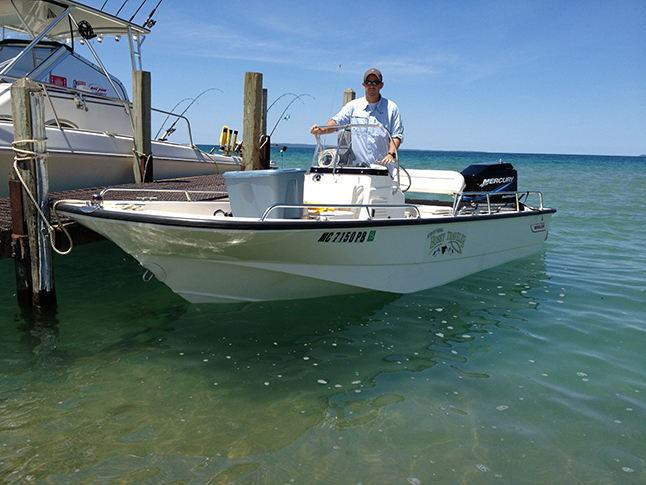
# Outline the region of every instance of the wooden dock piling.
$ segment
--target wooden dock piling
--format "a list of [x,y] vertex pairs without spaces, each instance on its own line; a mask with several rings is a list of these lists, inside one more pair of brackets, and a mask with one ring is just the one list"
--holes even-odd
[[153,162],[151,136],[151,77],[150,72],[144,71],[133,71],[133,113],[134,135],[134,154],[133,165],[134,179],[135,183],[146,182],[153,182]]
[[268,100],[268,91],[265,87],[262,90],[263,101],[262,99],[262,113],[261,117],[262,121],[261,120],[262,126],[261,131],[263,135],[267,135],[267,122]]
[[261,122],[262,126],[261,131],[262,134],[260,139],[259,150],[259,165],[262,170],[270,169],[271,152],[271,141],[270,137],[267,133],[267,113],[268,91],[265,87],[262,91],[263,96],[261,118]]
[[243,130],[243,170],[256,170],[264,168],[260,164],[260,144],[261,138],[264,134],[262,131],[262,120],[263,100],[262,85],[263,77],[261,73],[249,72],[245,72],[244,91]]
[[16,164],[17,170],[11,170],[10,182],[12,210],[12,242],[15,261],[17,284],[17,296],[20,305],[36,307],[43,309],[56,307],[56,295],[54,285],[53,256],[49,232],[48,181],[46,156],[46,142],[44,112],[44,95],[38,84],[24,77],[11,86],[11,91],[14,137],[14,146],[18,154]]
[[344,91],[343,96],[343,104],[344,106],[351,101],[352,101],[356,98],[356,94],[355,91],[350,88],[349,88]]
[[[54,284],[53,253],[50,238],[58,238],[61,246],[68,247],[68,241],[61,231],[50,233],[50,206],[55,200],[89,198],[102,188],[84,189],[49,194],[47,170],[46,139],[44,117],[44,94],[37,83],[25,78],[14,83],[12,87],[12,103],[15,145],[18,153],[18,174],[13,170],[9,177],[10,197],[0,199],[0,259],[14,257],[18,302],[23,308],[55,309],[57,304]],[[226,196],[226,187],[222,175],[191,177],[153,182],[150,122],[150,73],[137,70],[133,76],[133,122],[135,129],[134,177],[137,182],[128,187],[188,189],[203,190],[217,188]],[[243,163],[246,170],[269,168],[270,154],[270,141],[266,133],[267,91],[262,89],[262,73],[246,72],[245,76],[244,113],[244,140]],[[63,220],[76,245],[102,240],[101,236],[69,220]]]

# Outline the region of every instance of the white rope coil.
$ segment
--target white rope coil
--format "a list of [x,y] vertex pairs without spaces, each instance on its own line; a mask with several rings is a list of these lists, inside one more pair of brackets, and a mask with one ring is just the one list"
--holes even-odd
[[[46,140],[21,140],[12,142],[12,148],[16,154],[14,157],[13,169],[31,201],[37,209],[39,215],[47,227],[51,247],[57,253],[63,255],[69,254],[73,247],[73,242],[70,235],[62,223],[58,214],[54,209],[54,212],[58,223],[55,227],[50,224],[48,219],[43,212],[35,198],[29,189],[22,176],[21,171],[17,166],[18,162],[33,160],[40,158],[46,159],[48,156],[46,152]],[[70,246],[68,250],[64,251],[60,251],[55,245],[55,238],[54,234],[56,229],[60,230],[67,236]],[[43,144],[45,153],[38,153],[34,151],[24,149],[17,146],[19,144],[30,144]]]
[[330,167],[333,163],[336,156],[337,149],[325,149],[319,153],[318,160],[318,165],[322,167]]

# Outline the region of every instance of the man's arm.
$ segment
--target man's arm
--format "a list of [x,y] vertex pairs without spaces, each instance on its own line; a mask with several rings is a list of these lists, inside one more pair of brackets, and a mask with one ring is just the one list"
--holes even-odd
[[400,138],[393,138],[389,146],[389,152],[381,161],[377,160],[377,163],[384,164],[394,163],[396,157],[393,154],[397,153],[397,151],[402,141]]
[[401,138],[395,137],[397,138],[393,138],[390,144],[389,152],[396,152],[396,150],[398,150],[402,142]]
[[[336,128],[327,128],[321,127],[315,124],[311,128],[310,132],[314,135],[318,135],[330,133],[336,131]],[[337,124],[334,120],[330,120],[325,126],[336,126]]]

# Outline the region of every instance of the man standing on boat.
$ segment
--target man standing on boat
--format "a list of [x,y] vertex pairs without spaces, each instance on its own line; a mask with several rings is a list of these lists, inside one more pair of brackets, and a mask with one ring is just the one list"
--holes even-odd
[[[398,108],[396,104],[380,95],[380,91],[384,86],[382,74],[379,70],[372,68],[365,72],[363,84],[365,91],[365,96],[347,103],[338,114],[333,117],[325,126],[355,124],[382,125],[391,133],[392,142],[384,131],[378,128],[367,128],[358,136],[353,136],[352,147],[358,162],[389,164],[394,163],[396,156],[396,151],[403,141],[404,128]],[[312,134],[319,135],[335,131],[335,129],[322,127],[315,125],[310,130]],[[353,128],[353,134],[360,128]]]

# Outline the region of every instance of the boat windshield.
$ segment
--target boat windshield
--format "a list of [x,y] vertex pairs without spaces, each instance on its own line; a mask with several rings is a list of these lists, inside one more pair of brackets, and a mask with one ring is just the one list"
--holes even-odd
[[27,76],[36,81],[56,86],[63,90],[71,88],[86,94],[102,97],[128,99],[127,91],[120,81],[111,75],[109,81],[104,71],[84,58],[72,52],[71,48],[56,42],[44,41],[31,48],[30,54],[21,56],[17,62],[13,62],[28,47],[29,41],[11,39],[0,40],[0,69],[2,81],[11,82],[16,79]]
[[[51,56],[56,51],[60,44],[43,43],[33,49],[33,56],[25,56],[17,63],[13,67],[12,74],[17,77],[22,77],[26,75],[41,64],[45,60]],[[0,43],[0,70],[22,52],[28,43],[26,41],[8,40],[2,40]]]
[[[29,41],[28,45],[17,55],[2,64],[0,75],[8,74],[17,66],[16,73],[26,70],[29,66],[20,66],[21,62],[31,63],[32,68],[38,65],[34,59],[25,61],[25,57],[36,54],[33,48],[43,41],[70,42],[73,48],[75,38],[83,41],[98,38],[98,42],[102,41],[103,37],[115,35],[115,39],[126,34],[130,47],[133,71],[138,63],[141,70],[141,61],[140,48],[145,36],[149,30],[90,7],[68,0],[13,0],[0,3],[0,18],[3,28],[3,38],[7,30],[13,35],[26,36]],[[91,44],[87,41],[87,45],[104,72],[105,71]]]
[[312,166],[329,168],[335,171],[342,168],[351,167],[369,168],[379,170],[388,169],[391,176],[398,171],[398,156],[394,157],[396,162],[385,165],[380,162],[388,152],[392,141],[392,136],[386,128],[377,124],[354,123],[346,125],[335,125],[324,127],[331,133],[336,133],[335,144],[326,144],[328,135],[316,135],[317,144],[313,159]]

